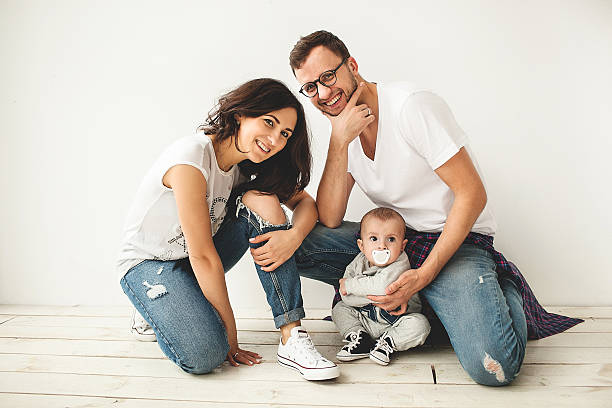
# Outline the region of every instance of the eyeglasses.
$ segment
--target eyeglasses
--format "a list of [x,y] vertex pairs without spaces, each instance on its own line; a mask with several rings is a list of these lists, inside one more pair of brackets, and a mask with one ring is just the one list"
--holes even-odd
[[337,79],[336,72],[345,62],[349,57],[345,57],[341,62],[335,69],[329,70],[322,73],[317,80],[303,84],[299,92],[307,97],[312,98],[318,94],[318,89],[317,82],[326,87],[330,87],[335,84]]

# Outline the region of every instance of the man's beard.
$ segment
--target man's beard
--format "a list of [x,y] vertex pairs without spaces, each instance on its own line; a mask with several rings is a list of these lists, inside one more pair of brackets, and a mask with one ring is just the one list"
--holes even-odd
[[[347,94],[347,102],[350,100],[354,93],[357,89],[358,85],[357,81],[354,75],[353,76],[351,72],[351,89],[349,90],[349,94]],[[320,107],[323,107],[323,109],[320,108],[320,110],[331,116],[338,116],[342,111],[338,112],[337,114],[333,114],[329,112],[325,109],[325,105],[323,105],[319,104]]]

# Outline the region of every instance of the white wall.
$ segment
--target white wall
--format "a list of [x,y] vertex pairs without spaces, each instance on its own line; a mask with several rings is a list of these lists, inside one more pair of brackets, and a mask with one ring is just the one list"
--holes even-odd
[[[611,1],[435,1],[431,2],[307,1],[302,8],[281,0],[228,2],[38,1],[4,0],[0,2],[0,175],[2,194],[0,217],[0,303],[65,304],[125,304],[113,266],[124,217],[139,180],[164,146],[195,129],[220,93],[254,77],[273,76],[297,88],[288,65],[288,53],[300,36],[324,27],[342,37],[358,62],[364,79],[376,81],[411,80],[434,89],[447,100],[468,135],[486,178],[490,202],[499,222],[496,246],[519,265],[543,304],[612,305],[612,272],[606,251],[611,245],[611,196],[612,5]],[[246,258],[227,278],[235,307],[264,307],[265,300],[254,272]],[[314,194],[323,166],[328,138],[326,121],[308,104],[307,113],[314,136],[315,172],[309,191]],[[303,290],[306,306],[328,306],[330,288],[308,281]],[[359,191],[351,199],[348,218],[357,220],[371,205]]]

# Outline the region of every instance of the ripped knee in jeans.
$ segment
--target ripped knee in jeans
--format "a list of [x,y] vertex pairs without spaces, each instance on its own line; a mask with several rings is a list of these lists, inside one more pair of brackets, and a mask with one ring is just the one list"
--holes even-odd
[[249,218],[252,216],[258,222],[261,229],[265,227],[277,227],[287,225],[289,220],[281,205],[276,195],[272,194],[265,194],[254,191],[249,191],[236,199],[236,217],[241,209],[245,209],[248,213]]

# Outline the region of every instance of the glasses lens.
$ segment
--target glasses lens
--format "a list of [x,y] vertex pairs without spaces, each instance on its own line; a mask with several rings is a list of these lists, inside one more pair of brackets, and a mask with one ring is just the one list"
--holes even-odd
[[327,86],[332,85],[334,84],[336,80],[336,76],[335,72],[331,71],[328,71],[321,74],[320,78],[320,82],[325,85]]
[[301,89],[303,94],[304,94],[309,97],[312,97],[317,94],[317,86],[313,82],[309,82],[309,83],[304,84]]

